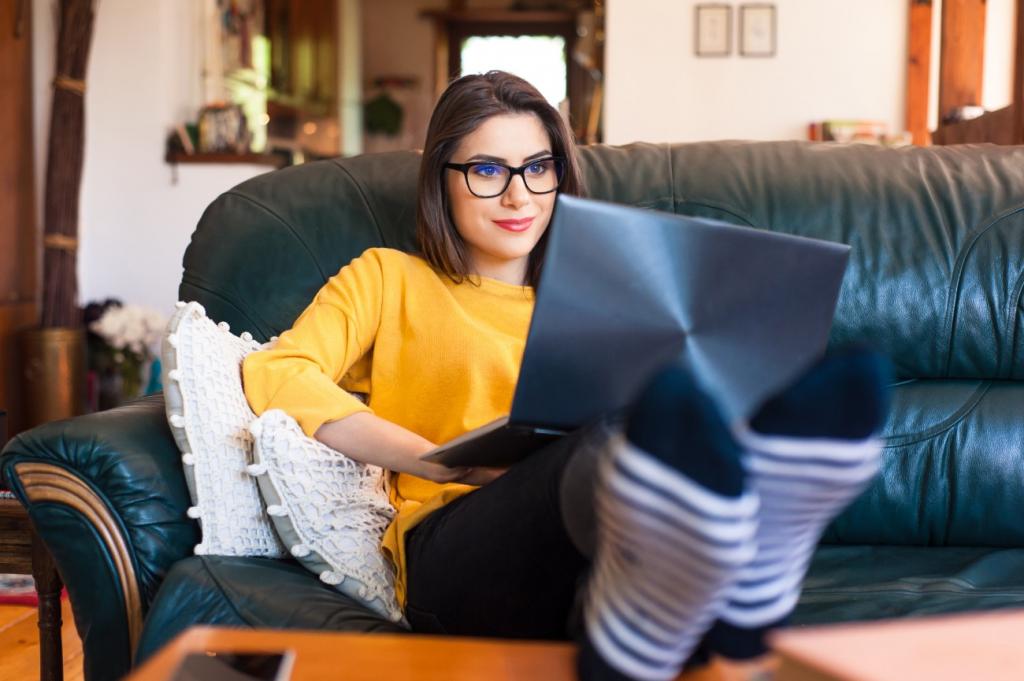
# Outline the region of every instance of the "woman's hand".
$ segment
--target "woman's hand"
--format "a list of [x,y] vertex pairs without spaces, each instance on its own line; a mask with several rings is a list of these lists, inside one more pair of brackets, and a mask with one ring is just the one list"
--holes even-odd
[[504,468],[476,467],[464,469],[466,471],[456,482],[469,485],[482,486],[491,482],[505,473],[508,469]]
[[501,476],[508,468],[468,467],[449,467],[445,465],[426,461],[417,458],[417,470],[409,471],[414,475],[439,483],[449,483],[453,482],[476,486],[482,486]]
[[358,412],[344,418],[323,424],[315,434],[316,439],[357,461],[379,466],[390,471],[409,474],[439,483],[453,482],[468,472],[467,468],[449,468],[443,465],[421,460],[421,456],[436,448],[435,444],[417,434],[368,412]]
[[438,483],[458,483],[476,486],[482,486],[494,480],[506,472],[507,468],[469,467],[449,467],[442,464],[421,461],[422,470],[412,472],[412,474]]
[[358,412],[345,418],[323,424],[315,434],[316,439],[360,462],[376,465],[394,472],[406,473],[441,484],[455,482],[478,486],[484,485],[500,476],[506,469],[484,468],[452,467],[422,460],[421,456],[436,448],[435,444],[418,435],[368,412]]
[[473,469],[462,467],[450,467],[440,464],[417,459],[417,463],[413,466],[413,470],[406,471],[414,475],[441,484],[455,482],[463,482],[462,478],[469,474]]

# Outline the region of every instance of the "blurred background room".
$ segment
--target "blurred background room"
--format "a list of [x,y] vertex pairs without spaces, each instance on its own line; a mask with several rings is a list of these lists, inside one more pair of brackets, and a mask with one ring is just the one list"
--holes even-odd
[[[0,0],[0,133],[7,142],[0,149],[0,410],[8,411],[8,435],[67,411],[98,410],[159,388],[159,335],[176,302],[182,256],[202,211],[216,196],[252,176],[312,160],[422,147],[431,106],[452,77],[497,68],[513,71],[533,82],[559,108],[582,143],[611,145],[731,139],[790,140],[901,145],[970,141],[1021,142],[1021,49],[1016,38],[1019,0],[781,0],[747,3],[659,0]],[[63,397],[44,385],[58,369],[81,377]],[[72,329],[56,339],[39,340],[41,329]]]

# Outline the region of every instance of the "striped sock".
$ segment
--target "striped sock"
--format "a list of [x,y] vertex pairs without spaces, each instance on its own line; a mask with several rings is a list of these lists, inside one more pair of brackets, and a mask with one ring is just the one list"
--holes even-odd
[[710,650],[733,659],[751,658],[765,653],[764,633],[783,622],[795,607],[812,554],[827,523],[860,494],[877,472],[882,441],[873,436],[883,424],[888,407],[889,364],[876,355],[860,351],[827,357],[784,393],[768,402],[748,426],[736,429],[736,438],[747,451],[749,482],[759,496],[761,504],[757,534],[757,555],[742,571],[718,620],[704,640]]
[[753,557],[757,502],[755,495],[745,492],[741,452],[713,405],[680,367],[663,370],[641,394],[630,415],[626,434],[613,437],[601,465],[596,493],[598,544],[587,589],[584,619],[586,633],[578,660],[579,677],[588,681],[634,679],[653,681],[674,678],[717,615],[738,569]]

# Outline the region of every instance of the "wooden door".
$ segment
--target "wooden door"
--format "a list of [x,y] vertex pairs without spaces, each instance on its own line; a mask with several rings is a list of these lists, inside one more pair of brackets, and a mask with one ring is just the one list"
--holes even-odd
[[40,256],[35,204],[32,99],[31,0],[0,0],[0,141],[0,221],[0,408],[9,411],[9,436],[22,429],[23,413],[20,402],[20,366],[17,349],[17,331],[38,324],[38,273]]
[[942,123],[942,115],[952,107],[980,102],[983,71],[985,0],[943,0],[943,28],[940,76],[940,123],[932,138],[934,144],[991,143],[1009,145],[1024,145],[1024,0],[1017,0],[1013,97],[1010,105],[969,120]]

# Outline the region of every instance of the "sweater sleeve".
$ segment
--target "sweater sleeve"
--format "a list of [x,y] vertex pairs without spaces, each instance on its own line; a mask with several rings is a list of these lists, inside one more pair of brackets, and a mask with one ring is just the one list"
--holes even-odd
[[247,354],[242,367],[244,391],[250,406],[257,415],[271,409],[281,409],[295,419],[307,436],[312,437],[322,424],[372,409],[337,385],[349,368],[371,348],[379,328],[384,290],[384,274],[380,254],[371,248],[327,281],[290,329],[282,333],[274,348]]

